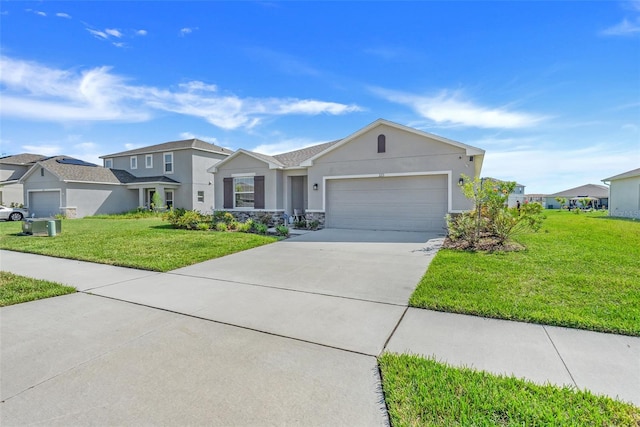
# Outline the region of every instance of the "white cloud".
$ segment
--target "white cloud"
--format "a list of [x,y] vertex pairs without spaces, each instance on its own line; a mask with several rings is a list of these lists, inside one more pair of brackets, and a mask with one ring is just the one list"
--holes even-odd
[[72,18],[69,14],[61,12],[55,14],[57,15],[55,16],[63,18],[70,19]]
[[424,118],[428,119],[439,125],[452,126],[463,126],[485,128],[496,128],[509,129],[530,127],[545,119],[544,117],[528,113],[511,111],[505,107],[487,107],[475,104],[470,101],[463,99],[461,92],[444,90],[434,96],[423,96],[378,88],[371,88],[373,92],[379,96],[393,102],[407,106]]
[[142,29],[135,31],[135,33],[136,35],[141,36],[145,36],[149,33],[146,30]]
[[640,33],[640,19],[636,19],[636,22],[632,22],[624,18],[620,23],[601,31],[601,35],[614,36],[628,36]]
[[193,33],[193,31],[198,30],[198,27],[183,27],[185,28],[181,28],[179,33],[180,33],[181,36],[185,36],[185,35]]
[[23,145],[22,148],[25,152],[44,155],[45,156],[53,156],[63,154],[60,150],[61,150],[61,146],[57,145],[47,144],[36,144],[34,145]]
[[110,67],[99,67],[82,71],[73,71],[54,69],[36,63],[18,60],[2,56],[3,72],[0,76],[0,83],[5,86],[0,112],[7,116],[38,120],[66,122],[71,121],[111,120],[124,121],[143,121],[151,119],[153,110],[161,110],[201,118],[222,129],[253,128],[266,117],[296,114],[312,115],[323,114],[339,115],[361,110],[358,106],[323,101],[292,98],[241,98],[232,94],[220,94],[216,86],[197,81],[180,84],[176,90],[127,84],[124,78],[112,73]]
[[122,37],[122,33],[117,29],[105,29],[105,31],[104,32],[109,35],[117,38],[121,38]]
[[268,155],[274,155],[288,152],[293,151],[326,142],[327,141],[312,141],[305,139],[289,139],[270,144],[261,144],[249,150],[252,151]]
[[40,16],[46,17],[48,15],[45,12],[41,11],[34,11],[34,13]]
[[482,175],[507,180],[514,180],[528,187],[524,190],[528,193],[552,194],[556,192],[586,184],[601,184],[602,179],[637,167],[637,162],[631,153],[620,150],[612,150],[612,145],[603,144],[582,149],[550,150],[542,148],[507,149],[503,151],[492,151],[485,156]]
[[86,28],[87,31],[97,38],[106,40],[109,36],[104,32],[97,30],[92,29],[90,28]]
[[216,137],[211,136],[207,136],[197,135],[190,132],[183,132],[179,134],[179,137],[185,140],[192,139],[198,139],[207,142],[215,144],[217,144],[218,141]]
[[122,48],[127,46],[127,44],[123,42],[113,42],[112,44],[117,47]]

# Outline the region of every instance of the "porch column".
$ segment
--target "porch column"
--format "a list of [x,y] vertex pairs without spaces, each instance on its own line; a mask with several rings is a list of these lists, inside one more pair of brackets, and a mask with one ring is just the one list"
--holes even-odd
[[138,197],[139,201],[138,206],[140,207],[144,207],[144,189],[142,188],[138,188]]

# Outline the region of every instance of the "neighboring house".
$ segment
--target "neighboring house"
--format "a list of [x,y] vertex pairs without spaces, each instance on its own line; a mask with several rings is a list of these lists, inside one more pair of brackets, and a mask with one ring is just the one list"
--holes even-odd
[[549,209],[559,209],[562,207],[556,198],[564,198],[568,201],[563,205],[567,207],[572,199],[592,198],[596,203],[598,208],[602,207],[605,208],[609,205],[609,188],[603,185],[591,184],[585,185],[558,192],[558,193],[547,195],[545,197],[545,207]]
[[63,214],[70,218],[80,218],[88,215],[116,213],[134,209],[137,205],[136,194],[123,185],[136,179],[126,171],[112,170],[66,156],[53,156],[37,162],[19,181],[23,184],[26,204],[30,214],[36,217],[52,217],[58,214]]
[[44,155],[24,153],[20,154],[0,157],[0,204],[9,206],[11,203],[20,204],[24,204],[25,202],[23,191],[23,186],[19,182],[20,179],[36,162],[45,158]]
[[640,168],[639,168],[602,180],[605,183],[609,183],[609,215],[617,217],[637,218],[640,219]]
[[[526,199],[525,194],[525,185],[520,184],[516,182],[514,189],[508,196],[507,203],[509,207],[517,207],[517,202],[524,203]],[[488,181],[493,182],[500,183],[507,182],[490,177],[486,177],[481,180],[485,183]]]
[[137,206],[150,207],[155,192],[160,193],[163,206],[173,206],[190,210],[196,210],[204,212],[212,212],[214,200],[214,188],[211,175],[207,173],[207,169],[229,156],[233,151],[196,139],[169,142],[102,156],[104,167],[126,171],[137,178],[136,182],[127,184],[127,188],[137,192]]
[[273,156],[239,150],[208,170],[214,174],[215,190],[215,208],[232,212],[239,217],[250,217],[269,214],[278,219],[302,210],[308,220],[317,220],[320,224],[330,228],[344,228],[443,232],[446,226],[445,217],[448,213],[462,212],[472,207],[457,186],[462,174],[473,177],[479,176],[484,158],[484,150],[381,119],[343,139]]
[[545,206],[546,196],[543,194],[525,194],[525,201],[529,203],[538,203],[544,206]]
[[60,213],[70,218],[79,218],[90,215],[120,213],[142,207],[150,208],[155,192],[160,195],[161,207],[173,206],[207,212],[212,211],[214,187],[207,169],[229,155],[232,151],[195,139],[161,144],[109,155],[103,156],[105,167],[99,166],[66,156],[55,156],[38,161],[20,180],[23,187],[25,201],[30,213],[38,217],[49,217]]

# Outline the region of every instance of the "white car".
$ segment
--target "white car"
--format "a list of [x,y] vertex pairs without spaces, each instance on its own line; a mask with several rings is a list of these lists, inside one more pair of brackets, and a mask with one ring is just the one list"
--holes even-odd
[[13,208],[7,207],[0,205],[0,220],[19,221],[28,216],[28,210],[21,208]]

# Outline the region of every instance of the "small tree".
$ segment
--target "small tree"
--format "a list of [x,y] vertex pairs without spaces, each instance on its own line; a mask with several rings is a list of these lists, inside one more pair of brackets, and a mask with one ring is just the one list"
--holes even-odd
[[162,204],[162,198],[159,193],[159,192],[155,191],[152,197],[151,208],[152,210],[157,211],[161,210]]
[[516,182],[484,181],[476,177],[472,181],[469,177],[462,175],[463,183],[459,185],[463,194],[469,199],[473,201],[474,206],[473,210],[461,214],[453,218],[447,215],[447,221],[450,241],[462,241],[462,248],[474,249],[487,246],[481,241],[497,247],[504,246],[514,235],[526,231],[537,231],[541,226],[544,218],[542,214],[543,206],[538,203],[525,203],[519,210],[515,208],[509,208],[507,204],[508,196],[515,189]]
[[555,197],[555,199],[560,205],[561,210],[562,208],[566,203],[567,201],[567,199],[563,197]]

